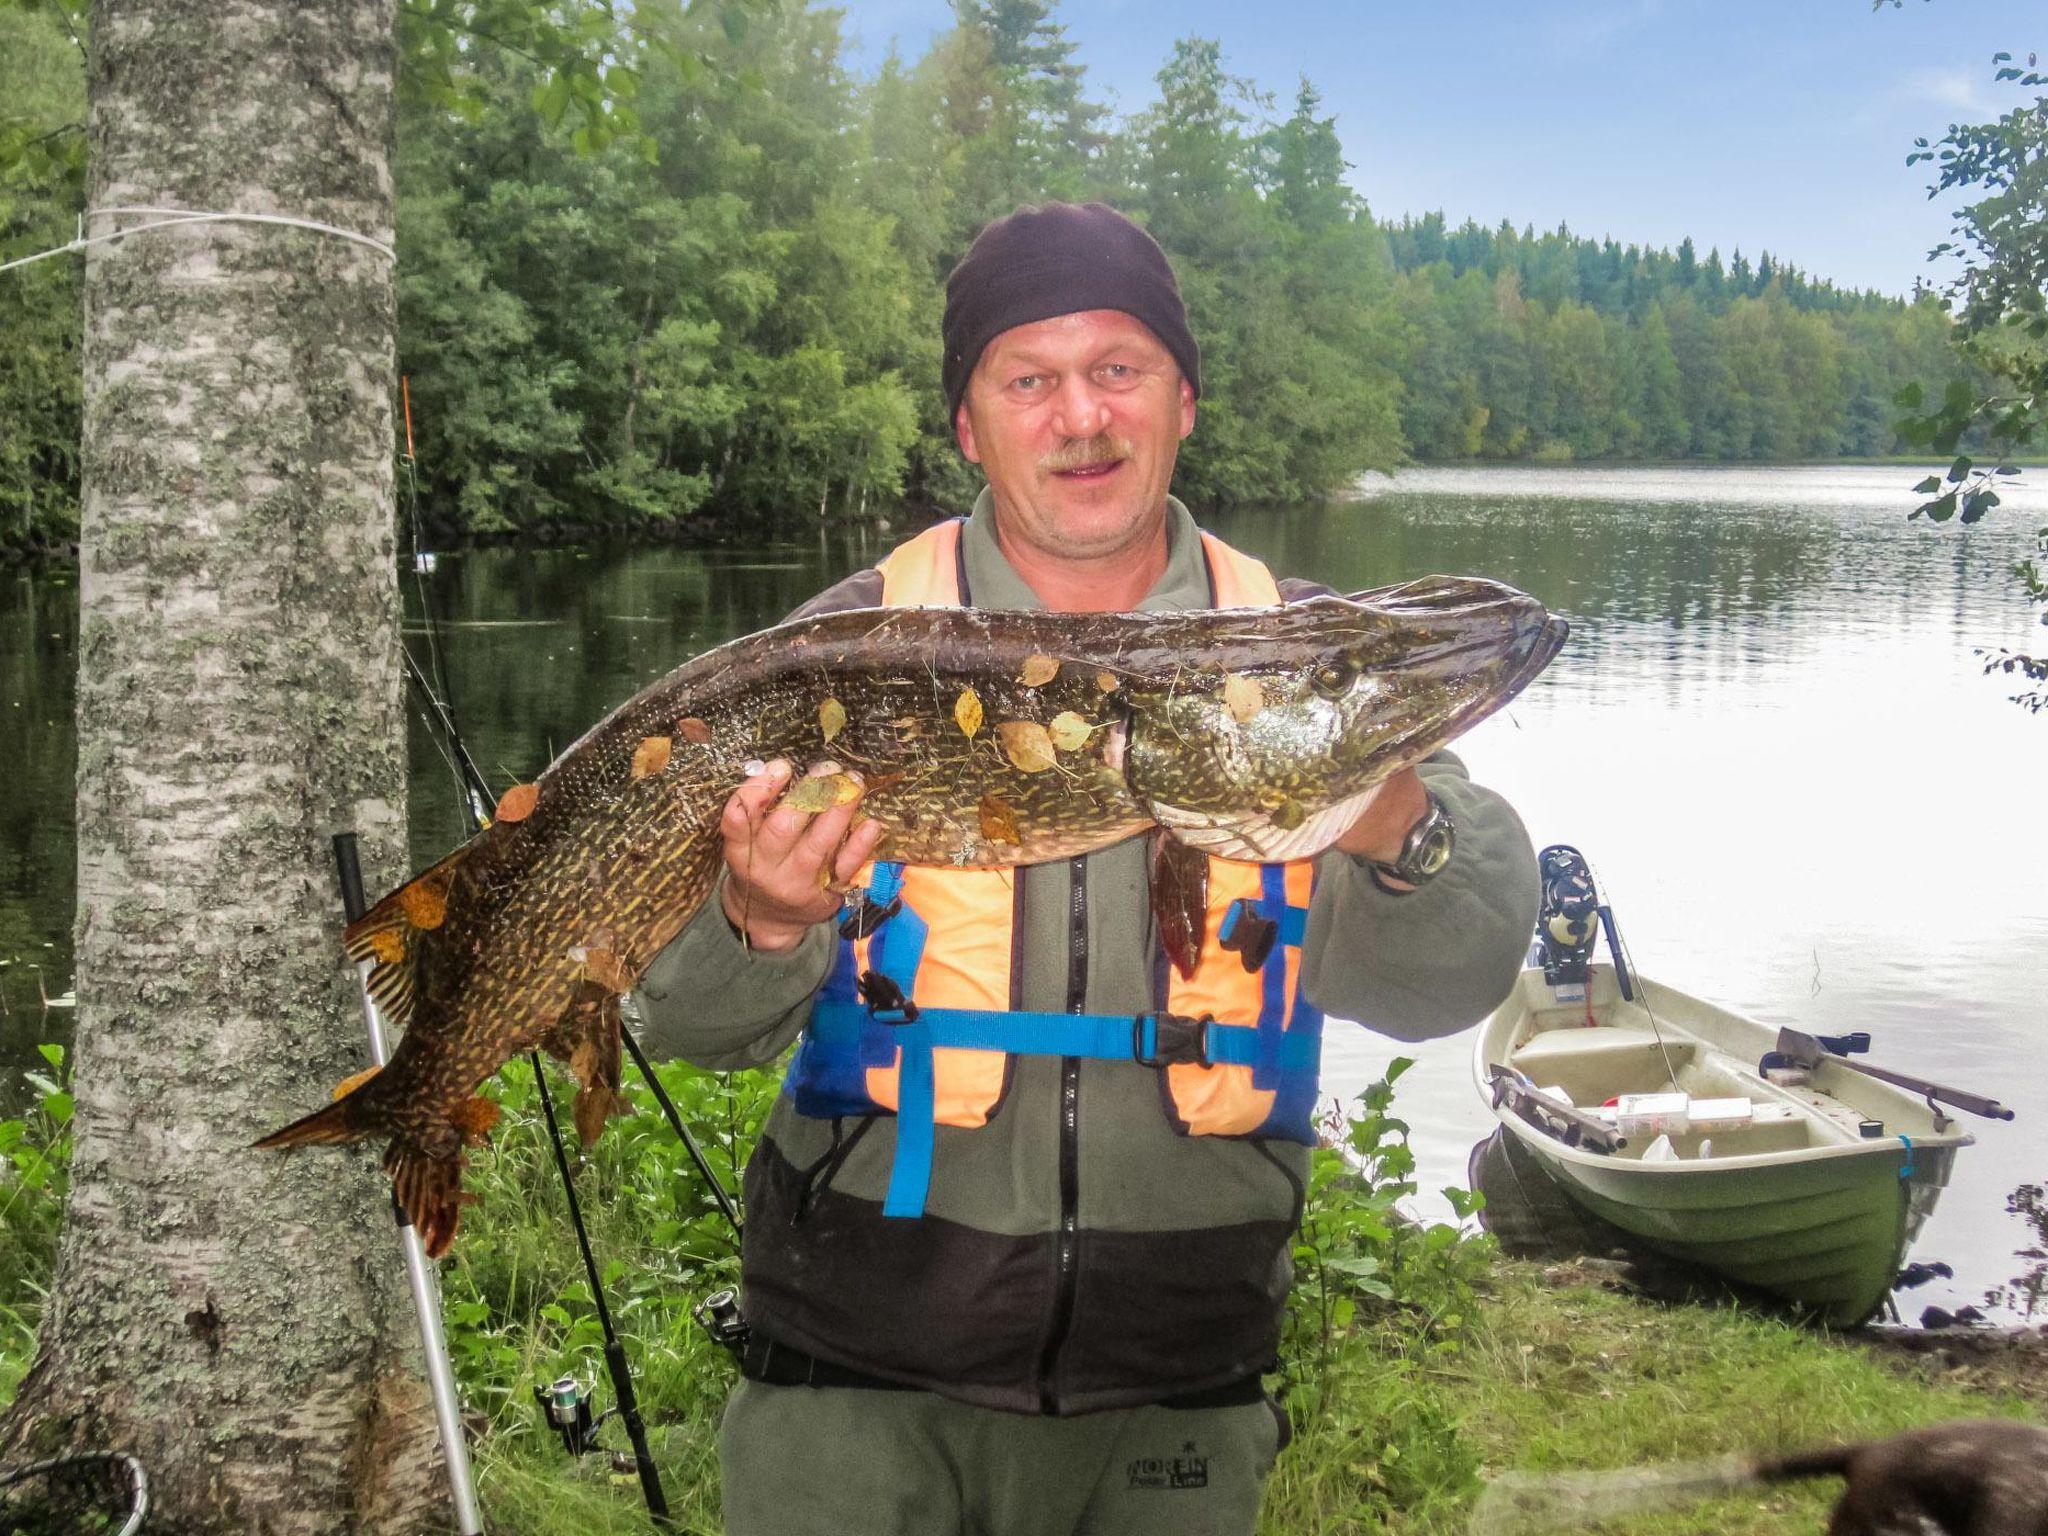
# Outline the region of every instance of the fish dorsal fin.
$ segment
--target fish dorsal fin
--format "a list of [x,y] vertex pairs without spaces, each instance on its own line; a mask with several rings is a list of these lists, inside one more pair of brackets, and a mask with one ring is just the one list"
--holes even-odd
[[365,986],[389,1023],[401,1028],[410,1022],[419,936],[440,927],[445,919],[449,894],[456,869],[469,849],[464,846],[384,897],[344,929],[343,944],[351,960],[371,966]]

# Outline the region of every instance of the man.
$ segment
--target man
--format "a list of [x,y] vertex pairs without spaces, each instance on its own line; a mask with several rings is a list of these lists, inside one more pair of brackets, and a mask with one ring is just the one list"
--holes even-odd
[[[800,766],[777,762],[739,787],[725,811],[722,894],[649,968],[639,991],[651,1045],[718,1069],[764,1065],[805,1036],[747,1175],[745,1306],[756,1334],[723,1427],[727,1525],[734,1533],[1248,1533],[1285,1428],[1260,1388],[1273,1359],[1307,1159],[1319,1006],[1403,1040],[1448,1033],[1481,1017],[1510,987],[1536,911],[1534,856],[1513,811],[1445,754],[1390,779],[1314,867],[1209,864],[1210,883],[1284,932],[1266,955],[1222,948],[1216,922],[1192,978],[1170,976],[1148,908],[1145,838],[1081,859],[1011,871],[866,869],[881,830],[844,805],[813,815],[780,802]],[[970,519],[925,533],[799,612],[921,601],[1074,612],[1184,609],[1308,594],[1203,534],[1169,490],[1178,445],[1195,426],[1200,360],[1170,267],[1152,239],[1108,207],[1050,204],[991,223],[948,281],[943,379],[961,450],[988,478]],[[888,1044],[886,998],[852,989],[863,969],[895,975],[915,1002],[1003,1016],[1213,1011],[1220,1022],[1260,1020],[1303,1049],[1255,1068],[1139,1045],[1125,1059],[1063,1057],[1038,1050],[927,1052],[937,1088],[912,1095],[910,1054]],[[844,924],[839,891],[857,881],[870,895]]]

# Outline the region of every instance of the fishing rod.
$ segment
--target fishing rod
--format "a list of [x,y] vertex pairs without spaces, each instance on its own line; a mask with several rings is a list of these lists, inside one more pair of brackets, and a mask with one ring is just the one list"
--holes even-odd
[[[481,1536],[482,1525],[433,1274],[417,1229],[399,1201],[394,1186],[391,1201],[427,1364],[430,1388],[453,1497],[459,1536]],[[344,913],[349,923],[358,920],[367,909],[354,832],[337,833],[332,841]],[[368,988],[369,963],[356,966],[372,1064],[380,1070],[388,1059],[378,1008]]]

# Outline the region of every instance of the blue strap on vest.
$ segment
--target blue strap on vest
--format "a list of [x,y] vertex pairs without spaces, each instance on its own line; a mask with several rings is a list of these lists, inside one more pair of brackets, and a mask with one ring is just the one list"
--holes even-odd
[[[1170,1014],[1109,1015],[919,1007],[909,1000],[930,930],[916,910],[905,905],[872,931],[867,969],[885,979],[904,1003],[891,1007],[864,1000],[850,942],[844,944],[820,995],[786,1086],[801,1113],[818,1116],[876,1113],[866,1087],[866,1068],[898,1062],[896,1148],[882,1214],[902,1218],[924,1214],[936,1141],[934,1051],[943,1047],[1131,1062],[1157,1068],[1179,1062],[1249,1066],[1255,1087],[1277,1093],[1274,1109],[1260,1132],[1275,1131],[1312,1109],[1321,1040],[1321,1015],[1297,995],[1293,1029],[1286,1020],[1284,962],[1262,965],[1262,1005],[1256,1026],[1187,1019]],[[1306,910],[1287,905],[1283,867],[1265,868],[1257,914],[1276,925],[1279,945],[1298,948],[1306,929]],[[877,863],[865,898],[872,907],[888,906],[901,892],[903,865]],[[1248,903],[1239,903],[1222,925],[1226,936]]]

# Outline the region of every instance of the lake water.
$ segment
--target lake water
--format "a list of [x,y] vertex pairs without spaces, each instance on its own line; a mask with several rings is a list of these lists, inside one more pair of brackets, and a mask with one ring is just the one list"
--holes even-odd
[[[1996,1096],[2019,1112],[2015,1123],[1982,1122],[1915,1254],[1955,1265],[1957,1281],[1914,1292],[1904,1310],[1969,1300],[2020,1273],[2032,1233],[2004,1207],[2016,1185],[2048,1179],[2048,1072],[2041,1067],[2042,979],[2048,956],[2048,722],[2007,702],[2008,680],[1983,676],[1976,649],[2043,640],[2007,570],[2048,515],[2048,489],[2023,479],[1991,525],[1965,531],[1906,521],[1912,469],[1851,467],[1783,469],[1451,469],[1407,471],[1335,506],[1218,516],[1210,526],[1279,569],[1355,590],[1434,571],[1483,573],[1526,588],[1573,621],[1572,641],[1526,696],[1459,744],[1475,776],[1510,796],[1538,844],[1566,840],[1586,851],[1646,973],[1772,1023],[1875,1036],[1870,1060]],[[526,780],[611,705],[697,650],[761,626],[887,547],[890,537],[836,534],[808,542],[716,551],[642,549],[444,554],[429,581],[453,695],[474,756],[498,785]],[[0,954],[0,1106],[40,1037],[61,1037],[70,1015],[39,1004],[70,989],[73,577],[47,570],[0,577]],[[1426,1189],[1463,1180],[1467,1150],[1491,1122],[1469,1079],[1469,1034],[1421,1048],[1398,1101],[1413,1126]],[[447,769],[414,725],[414,851],[422,865],[466,835]],[[1329,1032],[1327,1086],[1354,1094],[1396,1053],[1382,1039],[1337,1025]]]

